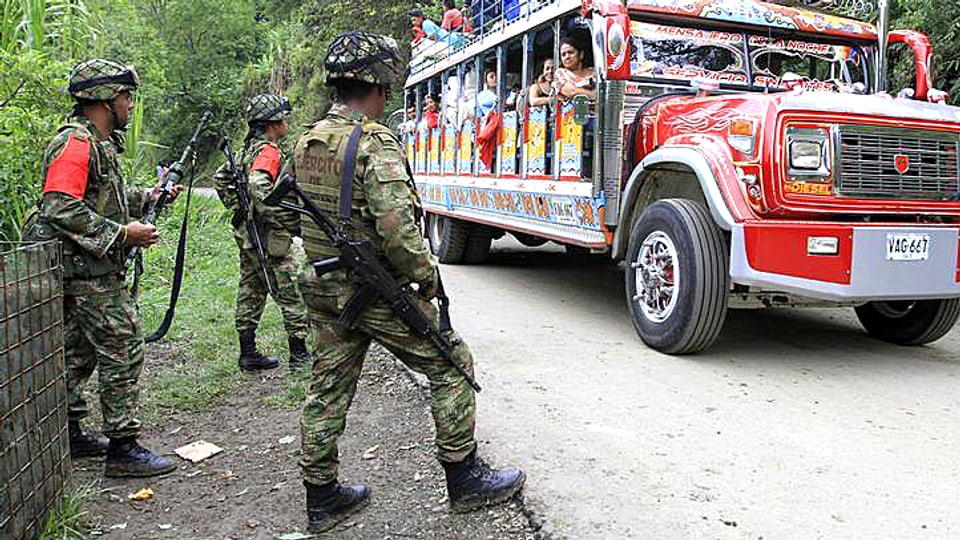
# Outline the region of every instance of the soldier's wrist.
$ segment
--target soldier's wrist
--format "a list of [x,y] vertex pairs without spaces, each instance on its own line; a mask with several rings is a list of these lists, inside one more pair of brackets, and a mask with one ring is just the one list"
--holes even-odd
[[127,225],[121,225],[120,232],[120,234],[121,244],[126,245],[128,237],[128,234]]

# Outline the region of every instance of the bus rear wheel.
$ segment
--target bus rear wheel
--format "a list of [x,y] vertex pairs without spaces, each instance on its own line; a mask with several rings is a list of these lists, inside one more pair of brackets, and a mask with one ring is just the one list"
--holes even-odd
[[960,298],[931,300],[870,302],[855,308],[856,315],[867,333],[876,339],[901,345],[923,345],[940,339],[953,328],[960,316]]
[[448,264],[456,264],[462,261],[470,230],[469,225],[465,222],[433,213],[427,213],[427,234],[431,249],[441,263]]
[[691,354],[707,349],[717,339],[726,316],[729,287],[728,255],[723,237],[707,211],[701,204],[682,199],[668,199],[654,203],[647,207],[633,228],[626,260],[625,279],[628,306],[637,332],[645,343],[655,349],[670,354]]

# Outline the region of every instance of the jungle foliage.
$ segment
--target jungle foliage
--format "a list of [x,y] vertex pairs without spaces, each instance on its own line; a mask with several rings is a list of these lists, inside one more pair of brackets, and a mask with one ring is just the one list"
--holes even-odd
[[[137,115],[129,131],[125,164],[130,182],[152,183],[157,160],[175,158],[203,109],[215,112],[217,129],[241,138],[243,127],[240,114],[244,97],[264,90],[288,94],[295,108],[293,134],[322,113],[328,105],[322,62],[326,43],[341,30],[364,29],[391,34],[404,44],[410,36],[406,12],[413,3],[396,0],[361,1],[327,0],[0,0],[0,235],[0,239],[18,239],[18,224],[25,210],[36,201],[40,188],[40,158],[44,148],[71,108],[64,90],[71,65],[91,56],[103,56],[136,65],[144,84],[138,95]],[[949,91],[956,104],[960,93],[960,4],[941,0],[900,0],[895,10],[895,26],[916,28],[930,34],[937,50],[938,86]],[[211,156],[214,144],[210,137],[200,158]],[[438,11],[439,0],[427,2],[430,14]]]

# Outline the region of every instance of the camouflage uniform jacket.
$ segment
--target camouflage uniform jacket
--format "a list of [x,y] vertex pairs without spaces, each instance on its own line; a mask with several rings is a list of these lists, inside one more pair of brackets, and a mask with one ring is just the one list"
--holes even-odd
[[[237,163],[247,174],[249,193],[253,206],[253,216],[244,216],[244,219],[254,218],[261,229],[266,251],[271,257],[285,257],[289,252],[292,237],[300,235],[300,220],[297,214],[289,210],[262,204],[262,200],[271,190],[279,175],[281,165],[285,159],[284,151],[277,143],[261,138],[253,140],[238,156]],[[226,207],[236,212],[238,208],[233,185],[234,179],[230,177],[224,164],[216,173],[215,182],[219,197]],[[245,225],[236,219],[234,233],[239,243],[246,249],[252,249]]]
[[150,189],[124,186],[118,156],[123,150],[123,139],[118,132],[102,138],[95,125],[88,121],[82,124],[68,124],[62,127],[45,151],[42,165],[43,195],[39,219],[28,236],[35,240],[61,239],[63,243],[64,259],[64,293],[70,295],[103,292],[122,288],[126,253],[120,237],[123,225],[143,215],[150,201]]
[[[353,238],[369,240],[400,280],[419,282],[432,278],[437,263],[424,240],[420,227],[421,203],[406,167],[401,143],[389,128],[366,118],[345,105],[335,104],[325,117],[310,127],[295,146],[293,166],[299,185],[328,216],[336,220],[339,213],[341,174],[349,137],[356,123],[360,123],[363,129],[356,160],[352,206]],[[338,253],[321,230],[308,220],[303,219],[304,248],[310,260],[333,256]],[[340,296],[353,280],[343,270],[326,274],[312,290],[319,294]]]

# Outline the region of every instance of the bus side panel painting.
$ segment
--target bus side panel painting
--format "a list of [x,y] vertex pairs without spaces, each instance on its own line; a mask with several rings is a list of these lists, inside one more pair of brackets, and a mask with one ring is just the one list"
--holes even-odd
[[501,137],[502,139],[500,155],[500,174],[509,176],[517,174],[517,152],[518,121],[517,112],[508,112],[503,114]]
[[526,161],[526,174],[529,176],[544,176],[547,172],[547,158],[546,154],[547,136],[547,107],[537,107],[530,109],[529,115],[526,127],[527,133],[525,161]]
[[415,165],[415,171],[419,174],[425,174],[427,171],[427,150],[429,142],[429,139],[426,127],[420,127],[417,132],[416,156]]
[[581,180],[582,166],[582,155],[584,136],[584,128],[574,121],[574,104],[567,101],[560,109],[557,122],[558,126],[558,136],[560,155],[560,177],[577,180]]
[[[530,191],[520,191],[495,188],[496,181],[489,180],[485,181],[473,179],[466,183],[463,178],[443,178],[444,183],[432,183],[436,180],[417,182],[418,192],[426,208],[440,210],[455,208],[457,214],[473,211],[473,215],[487,215],[489,220],[497,220],[507,216],[519,223],[525,222],[542,226],[555,227],[554,235],[574,234],[572,228],[592,233],[591,237],[600,245],[604,243],[599,219],[600,203],[587,194],[579,193],[588,190],[578,189],[557,190],[556,182],[537,181]],[[552,190],[564,193],[547,192]]]
[[429,174],[440,174],[441,170],[440,166],[441,162],[440,150],[441,148],[441,131],[438,127],[431,130],[429,144]]
[[474,121],[468,120],[463,123],[460,133],[459,148],[458,171],[462,175],[473,175],[474,171],[473,167],[474,159],[473,149],[474,131]]
[[456,161],[457,156],[456,147],[458,136],[455,126],[447,125],[444,131],[442,154],[443,174],[456,174],[457,170]]

